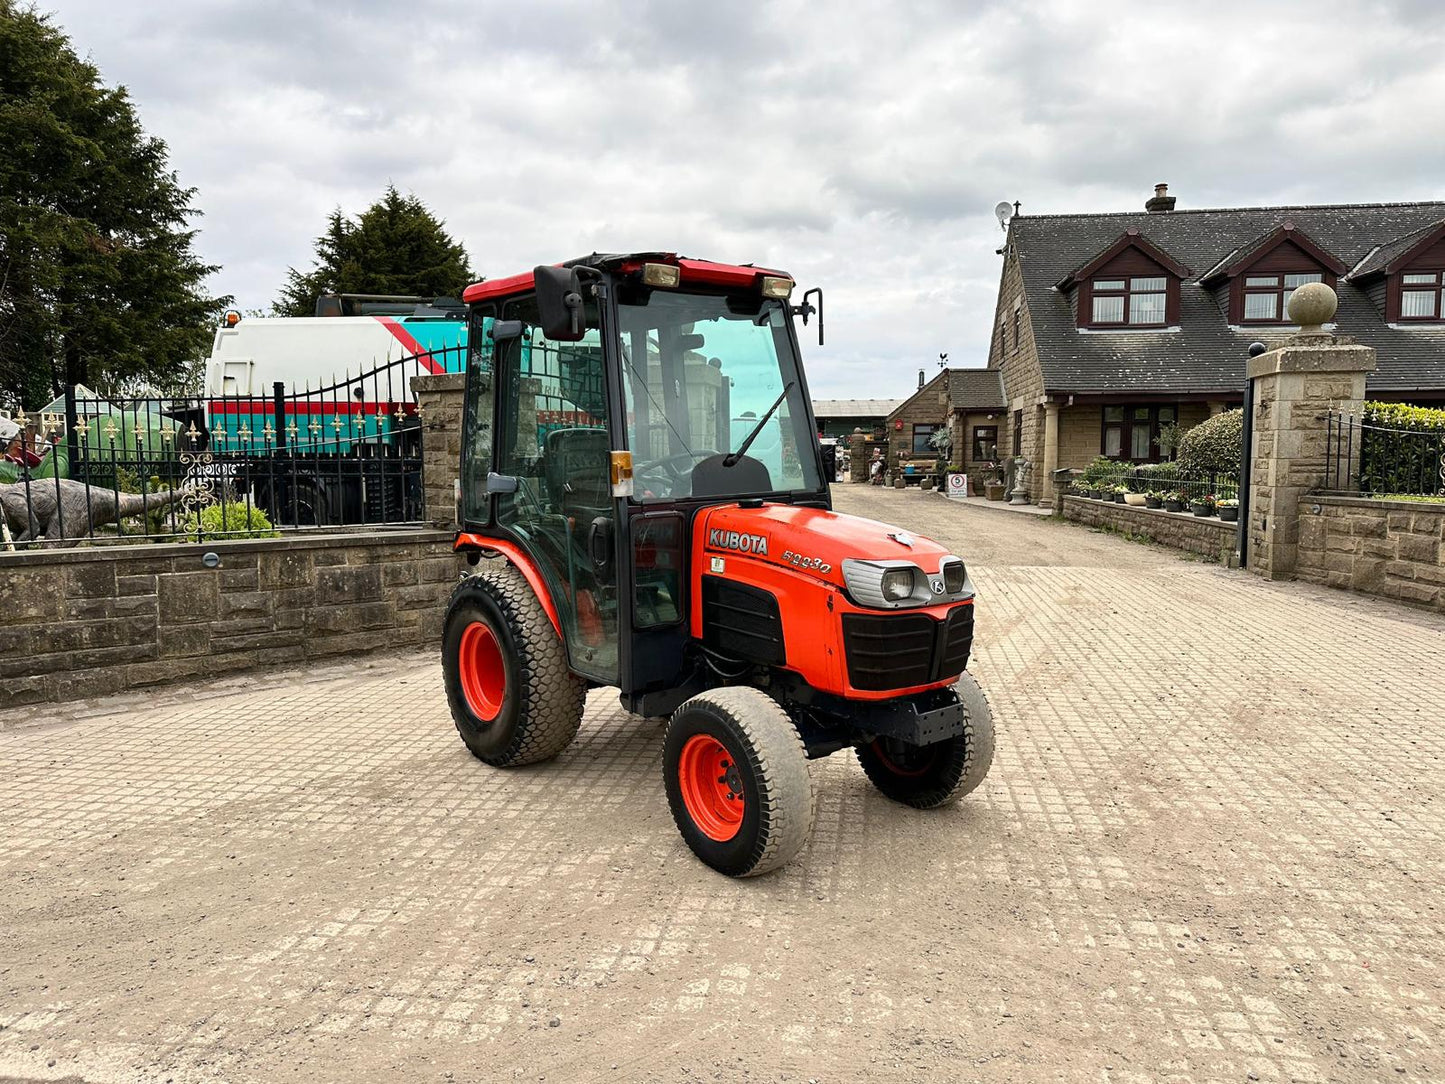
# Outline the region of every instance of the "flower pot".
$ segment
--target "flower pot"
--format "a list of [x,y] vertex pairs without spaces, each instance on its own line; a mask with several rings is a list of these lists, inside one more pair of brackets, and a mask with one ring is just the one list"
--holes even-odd
[[1238,522],[1238,506],[1218,507],[1218,515],[1221,520],[1225,522]]
[[1152,509],[1159,509],[1163,507],[1163,501],[1159,498],[1151,496],[1146,496],[1145,503],[1146,507]]
[[1129,493],[1124,495],[1125,503],[1131,506],[1144,506],[1146,503],[1146,495],[1138,493]]
[[1087,491],[1087,495],[1091,498],[1097,500],[1103,499],[1104,495],[1102,491],[1097,489],[1091,489]]
[[1001,501],[1005,498],[1006,488],[1002,483],[987,482],[984,486],[984,490],[986,499],[992,501]]
[[1169,499],[1164,502],[1165,511],[1178,513],[1184,511],[1183,501],[1175,499]]
[[1212,506],[1199,502],[1191,502],[1190,509],[1194,516],[1201,518],[1208,518],[1214,516],[1214,510]]
[[1114,494],[1113,497],[1114,502],[1121,504],[1125,503],[1126,494]]

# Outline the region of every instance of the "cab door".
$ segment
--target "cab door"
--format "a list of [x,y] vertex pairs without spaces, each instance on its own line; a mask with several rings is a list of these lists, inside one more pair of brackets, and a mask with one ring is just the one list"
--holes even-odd
[[572,670],[604,685],[616,685],[618,677],[618,600],[615,553],[617,536],[616,507],[610,484],[610,451],[614,446],[608,420],[604,355],[599,332],[592,330],[578,343],[547,340],[540,326],[534,297],[528,296],[507,302],[500,313],[501,322],[520,321],[521,333],[495,344],[500,401],[494,472],[498,475],[494,527],[514,538],[530,556],[551,587]]

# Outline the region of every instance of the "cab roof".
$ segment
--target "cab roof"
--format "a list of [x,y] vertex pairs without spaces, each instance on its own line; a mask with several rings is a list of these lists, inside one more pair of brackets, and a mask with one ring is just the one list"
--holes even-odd
[[[594,254],[563,262],[564,267],[582,266],[625,273],[638,270],[646,263],[665,263],[679,267],[682,284],[741,287],[745,288],[759,285],[763,276],[792,277],[785,272],[749,265],[733,265],[679,256],[675,253],[653,252],[641,252],[626,254]],[[534,273],[529,271],[502,278],[487,280],[467,286],[462,299],[468,304],[530,291],[534,283]]]

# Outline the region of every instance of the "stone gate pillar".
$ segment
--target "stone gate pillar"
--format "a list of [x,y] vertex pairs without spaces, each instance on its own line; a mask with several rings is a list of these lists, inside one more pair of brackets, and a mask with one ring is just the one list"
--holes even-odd
[[1365,396],[1367,374],[1376,368],[1376,351],[1324,331],[1321,325],[1332,319],[1338,302],[1332,289],[1318,282],[1297,288],[1289,302],[1289,315],[1302,331],[1279,348],[1250,359],[1246,373],[1254,382],[1254,428],[1249,521],[1249,569],[1272,580],[1293,578],[1297,560],[1300,497],[1323,486],[1326,476],[1328,415],[1331,410],[1358,413]]
[[410,386],[416,395],[422,422],[422,480],[426,519],[431,526],[443,529],[454,529],[457,525],[456,482],[459,477],[465,378],[461,372],[412,377]]
[[868,482],[868,475],[869,465],[866,444],[866,437],[861,428],[857,428],[849,437],[849,455],[850,461],[849,476],[852,483]]

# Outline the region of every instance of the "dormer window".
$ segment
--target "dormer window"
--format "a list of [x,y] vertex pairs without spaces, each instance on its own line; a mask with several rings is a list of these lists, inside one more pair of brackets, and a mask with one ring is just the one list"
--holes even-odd
[[1080,268],[1059,282],[1057,288],[1071,296],[1075,307],[1077,326],[1082,329],[1121,330],[1167,327],[1178,322],[1181,280],[1190,271],[1143,237],[1137,229],[1131,227],[1113,243]]
[[1092,325],[1097,325],[1162,326],[1165,322],[1168,279],[1163,276],[1094,279],[1092,285]]
[[1243,287],[1243,314],[1242,319],[1244,323],[1282,323],[1288,321],[1288,303],[1295,289],[1307,283],[1324,281],[1321,272],[1299,272],[1261,275],[1253,274],[1245,275]]
[[1200,284],[1208,291],[1227,285],[1229,321],[1232,325],[1289,324],[1288,303],[1295,289],[1308,283],[1323,283],[1334,288],[1338,277],[1347,270],[1338,258],[1318,245],[1287,219],[1278,226],[1234,250],[1200,278]]
[[1445,273],[1412,271],[1401,274],[1400,319],[1438,321],[1445,317]]

